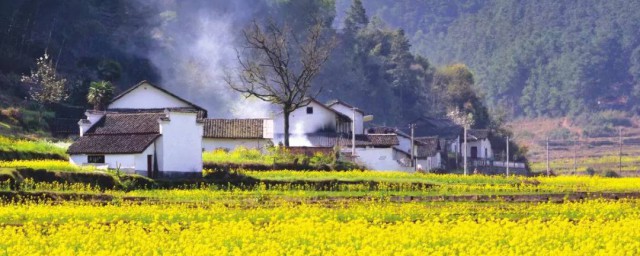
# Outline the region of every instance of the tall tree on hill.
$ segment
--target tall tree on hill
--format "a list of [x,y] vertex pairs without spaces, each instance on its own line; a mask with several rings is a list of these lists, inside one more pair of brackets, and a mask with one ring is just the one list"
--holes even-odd
[[345,28],[345,32],[354,34],[363,29],[368,25],[369,21],[364,8],[361,0],[354,0],[350,8],[344,21]]
[[288,26],[278,26],[275,22],[271,21],[264,27],[255,22],[243,31],[245,42],[244,49],[245,57],[238,54],[239,69],[237,80],[228,73],[225,79],[230,88],[243,94],[248,97],[252,96],[281,107],[284,115],[284,145],[289,147],[289,116],[294,111],[309,104],[312,97],[317,96],[323,88],[319,86],[312,90],[312,81],[320,71],[323,65],[327,60],[335,44],[335,38],[326,38],[323,33],[324,27],[322,22],[317,23],[308,29],[305,42],[299,40]]
[[453,64],[437,70],[434,79],[434,85],[436,92],[440,94],[438,98],[442,99],[440,104],[444,106],[443,110],[448,109],[458,109],[467,114],[472,114],[475,120],[474,124],[474,128],[487,128],[490,122],[488,111],[486,107],[482,102],[481,98],[477,95],[473,87],[475,82],[473,75],[466,65],[462,64]]

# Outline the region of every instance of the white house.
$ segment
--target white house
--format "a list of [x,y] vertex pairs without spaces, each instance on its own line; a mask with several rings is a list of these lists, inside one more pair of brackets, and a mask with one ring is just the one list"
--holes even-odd
[[443,154],[442,149],[440,143],[441,140],[437,137],[423,137],[419,138],[416,138],[416,163],[419,169],[423,170],[428,171],[436,169],[443,168],[442,155]]
[[86,113],[88,118],[80,122],[82,136],[69,147],[70,161],[77,165],[96,165],[120,170],[131,173],[137,173],[152,177],[201,173],[202,165],[201,149],[203,125],[197,118],[197,113],[193,111],[177,110],[168,110],[160,113],[148,113],[91,112]]
[[363,111],[348,104],[342,101],[338,100],[333,100],[327,104],[328,107],[337,111],[344,115],[349,117],[355,121],[355,134],[365,134],[364,127],[364,113]]
[[114,98],[105,111],[86,111],[87,118],[79,122],[81,137],[70,146],[68,150],[71,162],[78,165],[85,165],[89,164],[143,174],[149,176],[200,175],[202,168],[202,143],[204,123],[202,119],[207,117],[207,111],[200,107],[146,81],[142,81]]
[[342,150],[342,152],[351,157],[356,163],[366,166],[369,170],[388,171],[410,171],[414,170],[400,159],[396,157],[396,148],[399,144],[398,137],[396,134],[365,134],[361,135],[356,135],[355,152],[355,156],[352,156],[351,140],[347,139],[343,142],[345,146]]
[[[489,160],[494,158],[494,156],[489,136],[490,135],[489,130],[485,129],[469,129],[467,132],[467,146],[466,148],[467,152],[467,156],[471,159],[476,159]],[[463,135],[460,135],[461,138],[458,144],[459,145],[463,143]],[[462,150],[459,151],[462,152]]]
[[[305,107],[300,108],[290,113],[289,120],[290,146],[303,146],[307,147],[320,145],[313,144],[309,137],[320,134],[329,135],[329,137],[335,137],[339,135],[349,134],[351,131],[351,118],[334,109],[328,107],[315,99],[311,99],[309,104]],[[284,114],[281,112],[275,115],[273,119],[274,135],[274,141],[276,144],[284,142]]]
[[203,150],[210,151],[218,149],[232,150],[240,146],[247,148],[265,150],[267,145],[272,145],[273,133],[273,120],[267,119],[204,119]]
[[411,151],[412,145],[410,136],[395,128],[389,127],[373,127],[367,130],[370,133],[393,135],[397,137],[398,143],[393,149],[393,159],[400,164],[399,170],[413,171],[414,169],[427,171],[443,167],[442,156],[440,141],[437,137],[418,137],[414,138],[413,149],[413,156],[418,168],[415,168],[411,163]]

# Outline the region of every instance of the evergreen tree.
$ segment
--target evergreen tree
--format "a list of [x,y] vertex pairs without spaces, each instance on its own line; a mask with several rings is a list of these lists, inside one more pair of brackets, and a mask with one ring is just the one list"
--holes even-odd
[[359,31],[363,29],[368,25],[369,21],[364,7],[361,0],[354,0],[350,8],[344,21],[345,29],[345,33],[355,34]]

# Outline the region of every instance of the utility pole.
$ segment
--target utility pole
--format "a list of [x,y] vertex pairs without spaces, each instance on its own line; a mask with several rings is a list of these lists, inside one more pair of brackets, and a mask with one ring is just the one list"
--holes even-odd
[[577,149],[576,144],[577,146],[577,141],[575,141],[573,142],[574,148],[574,160],[573,158],[574,162],[573,165],[574,173],[578,174],[577,173]]
[[467,166],[468,165],[467,160],[467,126],[465,123],[464,128],[464,135],[463,152],[464,170],[464,174],[465,176],[468,175],[468,171]]
[[509,154],[509,136],[507,136],[506,141],[506,175],[508,178],[509,174],[509,159],[510,161]]
[[356,109],[357,108],[353,107],[352,120],[352,156],[354,159],[355,162],[356,151],[355,146],[355,123]]
[[621,174],[622,170],[622,143],[623,145],[622,136],[622,127],[619,127],[619,174]]
[[415,145],[414,143],[415,137],[414,139],[414,134],[415,124],[411,123],[413,124],[410,124],[411,134],[411,147],[410,151],[411,163],[412,168],[413,167],[415,173],[417,167],[416,162],[415,164],[414,149]]
[[549,137],[547,137],[546,142],[546,168],[547,176],[550,176],[550,172],[549,159]]

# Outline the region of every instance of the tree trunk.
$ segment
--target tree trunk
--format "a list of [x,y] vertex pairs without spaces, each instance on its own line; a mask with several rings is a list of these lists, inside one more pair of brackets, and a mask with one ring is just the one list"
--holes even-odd
[[289,139],[290,136],[289,129],[290,124],[289,123],[290,112],[286,110],[284,112],[284,145],[287,149],[290,146]]

